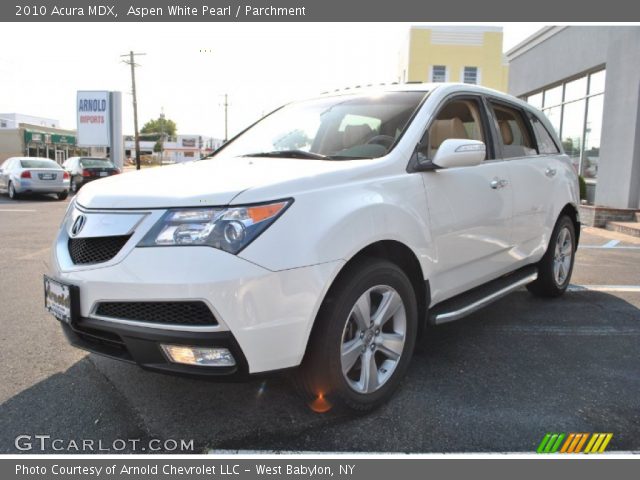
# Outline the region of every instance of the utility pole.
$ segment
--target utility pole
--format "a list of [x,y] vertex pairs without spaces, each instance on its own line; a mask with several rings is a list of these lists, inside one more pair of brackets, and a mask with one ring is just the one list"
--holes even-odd
[[137,112],[137,100],[135,78],[135,67],[140,66],[135,63],[135,56],[147,55],[144,53],[135,53],[131,50],[129,53],[120,57],[128,57],[128,60],[123,60],[124,63],[130,65],[131,69],[132,94],[133,102],[134,125],[135,145],[135,149],[136,169],[140,171],[140,145]]
[[225,125],[225,129],[224,142],[226,143],[228,140],[228,96],[225,92],[224,99],[224,109]]

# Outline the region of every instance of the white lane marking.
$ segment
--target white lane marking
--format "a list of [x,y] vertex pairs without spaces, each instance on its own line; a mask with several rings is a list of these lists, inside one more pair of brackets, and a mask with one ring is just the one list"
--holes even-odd
[[37,212],[37,210],[25,209],[0,209],[0,212],[20,212],[24,213],[26,212],[30,213]]
[[578,285],[572,284],[568,286],[568,291],[576,292],[587,291],[612,292],[622,292],[620,293],[628,292],[633,293],[640,292],[640,285]]
[[[291,458],[308,460],[320,457],[333,456],[347,456],[362,459],[399,458],[404,459],[408,458],[423,459],[439,458],[444,459],[466,458],[470,457],[481,458],[509,455],[515,458],[540,458],[538,453],[526,451],[482,452],[442,452],[424,453],[378,452],[374,453],[354,451],[329,451],[263,450],[209,450],[206,454],[214,456],[226,456],[233,455],[241,458],[272,457],[267,459],[277,460]],[[611,450],[598,455],[598,459],[602,456],[621,458],[625,456],[632,456],[637,459],[639,451],[619,451]],[[175,455],[176,459],[194,459],[193,455]],[[69,459],[68,455],[59,455],[51,454],[49,458]],[[119,459],[122,455],[104,455],[104,457]],[[144,459],[143,455],[129,455],[135,459]]]
[[605,248],[613,248],[620,243],[620,240],[610,240],[610,241],[603,245],[602,247]]
[[616,250],[621,249],[636,250],[640,250],[640,246],[606,246],[607,244],[603,245],[580,245],[577,250],[586,249],[614,249]]
[[512,326],[485,327],[496,333],[514,333],[526,335],[544,335],[567,336],[640,336],[640,328],[634,327],[591,326],[572,326],[568,325],[560,326],[545,326],[543,325],[529,326],[510,325]]

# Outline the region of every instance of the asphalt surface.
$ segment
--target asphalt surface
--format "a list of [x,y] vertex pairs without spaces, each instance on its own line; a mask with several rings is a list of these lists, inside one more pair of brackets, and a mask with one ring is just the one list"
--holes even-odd
[[[389,403],[371,414],[359,416],[334,409],[318,415],[298,398],[287,377],[281,376],[239,384],[215,383],[150,373],[133,366],[77,350],[67,344],[56,320],[43,310],[42,274],[47,271],[49,248],[68,202],[42,196],[13,202],[1,195],[0,199],[0,453],[19,453],[14,441],[18,435],[46,435],[63,440],[57,446],[88,440],[101,441],[102,454],[120,451],[118,439],[141,440],[134,449],[129,441],[121,451],[146,453],[149,439],[193,441],[193,452],[228,450],[388,452],[533,452],[546,432],[613,432],[609,450],[640,452],[640,239],[584,228],[572,283],[592,287],[574,288],[558,300],[539,300],[522,290],[461,321],[431,329],[423,348],[415,355],[404,383]],[[36,441],[27,453],[42,453]],[[43,451],[54,452],[49,442]]]

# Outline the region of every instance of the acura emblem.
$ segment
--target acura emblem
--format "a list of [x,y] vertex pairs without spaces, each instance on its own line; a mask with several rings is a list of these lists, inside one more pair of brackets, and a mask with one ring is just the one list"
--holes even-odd
[[72,226],[71,230],[71,234],[74,236],[78,235],[83,228],[86,222],[86,217],[83,213],[77,217]]

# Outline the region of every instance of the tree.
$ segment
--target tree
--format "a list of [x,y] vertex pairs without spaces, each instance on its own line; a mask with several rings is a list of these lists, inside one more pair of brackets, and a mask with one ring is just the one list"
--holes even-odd
[[143,134],[150,134],[155,133],[160,134],[163,136],[175,136],[177,131],[177,127],[176,123],[172,120],[168,119],[162,113],[159,118],[150,120],[145,123],[140,131]]
[[177,127],[175,122],[165,117],[164,113],[161,113],[159,118],[150,120],[145,123],[140,131],[141,135],[152,136],[157,135],[157,140],[153,148],[153,152],[160,153],[163,151],[163,143],[167,137],[172,137],[176,135]]

